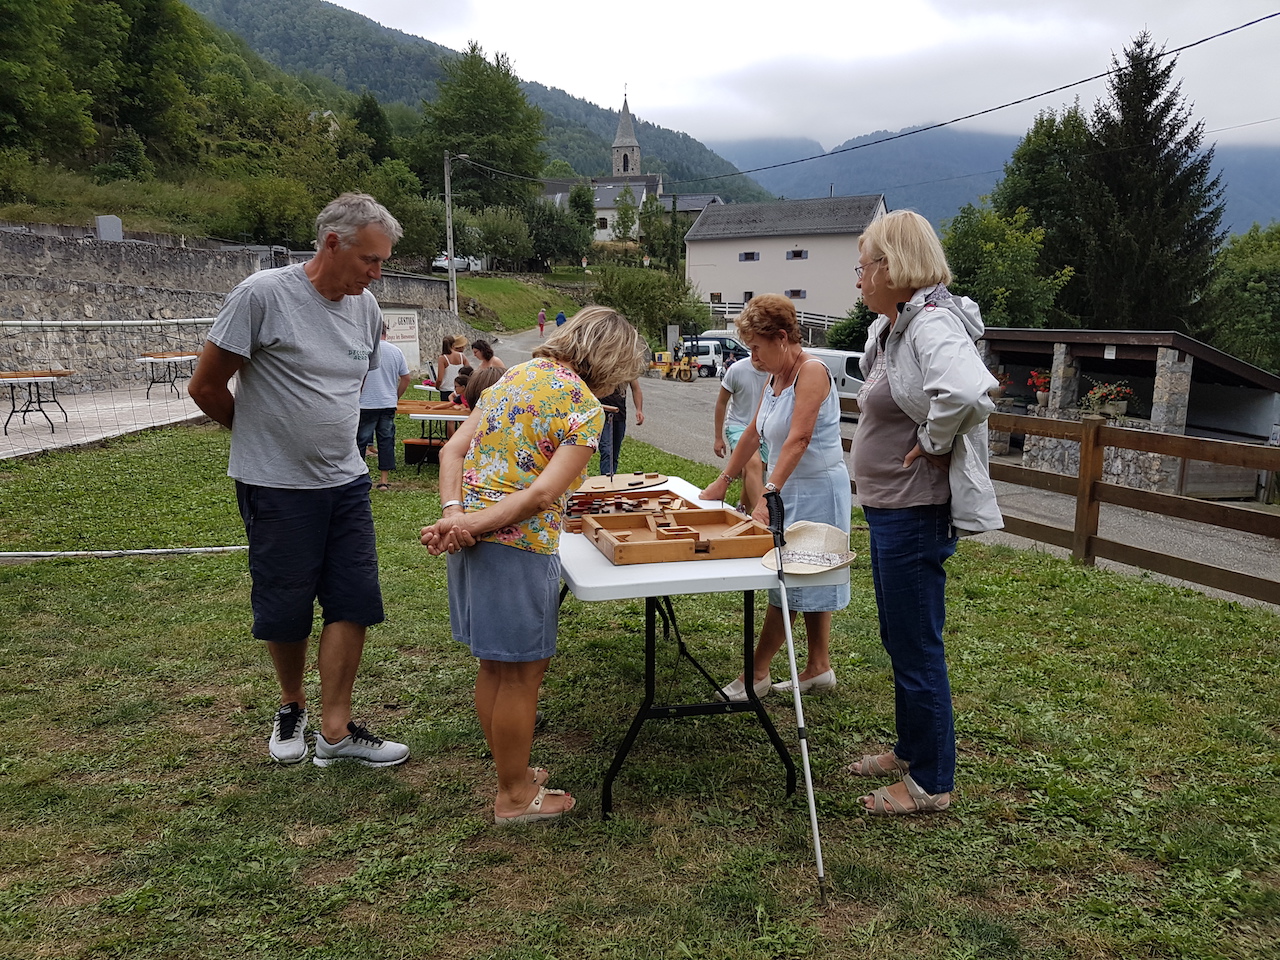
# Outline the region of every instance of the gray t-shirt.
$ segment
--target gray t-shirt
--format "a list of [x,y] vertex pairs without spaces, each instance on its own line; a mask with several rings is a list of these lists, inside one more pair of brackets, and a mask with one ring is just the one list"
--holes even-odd
[[383,340],[379,347],[381,358],[378,367],[368,372],[360,397],[360,409],[386,409],[395,408],[398,404],[400,378],[410,373],[403,353],[396,345]]
[[759,403],[761,393],[770,374],[766,371],[756,370],[748,357],[733,363],[726,371],[722,380],[722,387],[731,394],[725,413],[725,425],[746,427],[754,419]]
[[361,385],[367,373],[378,366],[382,314],[371,292],[330,301],[314,289],[301,264],[254,273],[229,293],[208,337],[218,347],[245,358],[236,392],[228,475],[247,484],[292,489],[337,487],[367,474],[367,467],[355,447]]

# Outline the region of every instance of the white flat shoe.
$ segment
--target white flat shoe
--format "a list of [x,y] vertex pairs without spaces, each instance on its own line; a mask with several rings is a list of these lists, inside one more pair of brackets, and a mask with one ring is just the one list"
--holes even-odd
[[[748,699],[743,678],[738,678],[722,688],[721,692],[731,701],[744,701]],[[773,687],[771,678],[767,677],[752,684],[757,698],[764,698]]]
[[[801,694],[812,692],[820,692],[832,689],[837,685],[837,680],[833,670],[831,669],[809,679],[799,681],[799,690]],[[792,690],[792,682],[788,679],[771,685],[774,692],[790,694]]]

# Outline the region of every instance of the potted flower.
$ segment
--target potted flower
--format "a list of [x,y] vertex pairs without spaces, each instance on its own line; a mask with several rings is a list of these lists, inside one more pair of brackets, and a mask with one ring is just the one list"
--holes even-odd
[[997,381],[998,386],[988,391],[989,395],[994,399],[998,399],[1004,396],[1006,388],[1010,385],[1011,379],[1007,373],[993,371],[992,374]]
[[1126,381],[1104,382],[1088,378],[1094,385],[1079,402],[1080,409],[1109,416],[1123,416],[1127,411],[1128,401],[1134,398],[1135,393]]
[[1051,376],[1048,371],[1040,370],[1032,370],[1026,384],[1034,389],[1037,402],[1040,406],[1047,406],[1051,381]]

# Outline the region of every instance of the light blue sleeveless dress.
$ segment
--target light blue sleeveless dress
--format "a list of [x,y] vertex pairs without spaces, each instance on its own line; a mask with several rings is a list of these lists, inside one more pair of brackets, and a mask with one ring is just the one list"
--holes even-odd
[[[819,411],[811,441],[797,466],[781,489],[786,526],[800,520],[830,524],[848,533],[850,529],[851,499],[850,477],[844,460],[840,429],[840,403],[835,387],[828,374],[829,391]],[[790,429],[795,403],[794,384],[775,396],[772,380],[765,386],[756,422],[757,430],[769,449],[768,470],[772,473]],[[848,581],[840,585],[786,588],[788,605],[791,611],[823,612],[843,609],[851,601]],[[769,590],[769,603],[781,608],[780,589]],[[812,359],[805,363],[822,363]]]

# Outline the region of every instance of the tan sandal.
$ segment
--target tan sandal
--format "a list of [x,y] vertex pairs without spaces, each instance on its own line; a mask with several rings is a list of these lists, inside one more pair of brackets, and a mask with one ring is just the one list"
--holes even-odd
[[868,795],[874,800],[872,806],[865,809],[868,814],[876,816],[902,816],[927,813],[944,812],[949,808],[951,800],[949,793],[929,794],[920,787],[910,775],[905,775],[902,780],[914,805],[908,806],[891,795],[888,786],[879,788]]
[[849,773],[854,776],[879,778],[890,777],[897,779],[909,773],[909,764],[894,755],[892,764],[887,766],[881,763],[879,754],[867,754],[847,768]]
[[[576,806],[576,801],[563,789],[549,789],[542,785],[534,798],[528,805],[523,813],[510,816],[499,816],[495,813],[495,824],[500,825],[532,822],[550,820],[567,814]],[[565,805],[562,809],[549,812],[542,812],[542,806],[544,798],[549,795],[556,796],[562,796],[566,798]]]

